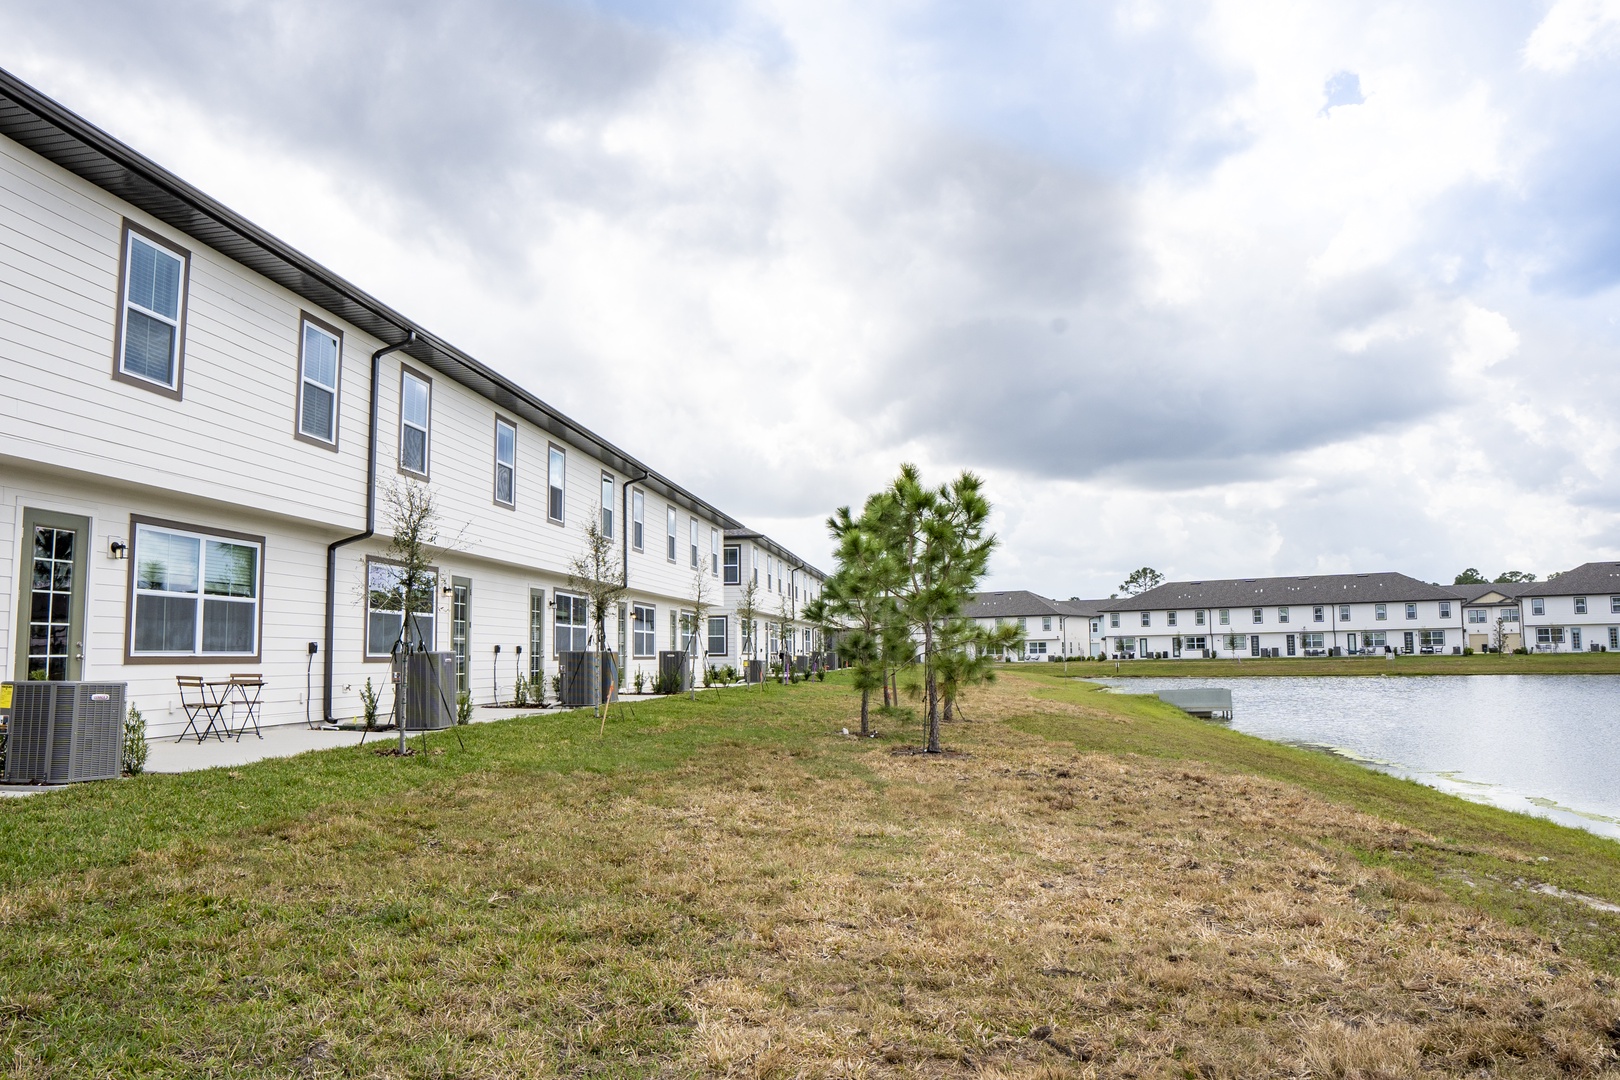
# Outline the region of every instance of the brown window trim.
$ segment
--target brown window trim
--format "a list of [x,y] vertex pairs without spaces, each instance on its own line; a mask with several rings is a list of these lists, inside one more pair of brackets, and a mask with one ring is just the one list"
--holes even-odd
[[[646,497],[645,490],[633,485],[626,485],[629,491],[628,519],[626,525],[631,550],[638,553],[645,553],[646,513]],[[642,543],[638,545],[633,543],[635,522],[635,498],[638,493],[641,497],[642,505]]]
[[[341,429],[341,417],[344,334],[340,328],[304,310],[300,310],[300,318],[298,331],[294,431],[294,439],[336,453],[339,449],[339,440]],[[301,429],[302,397],[304,386],[304,359],[305,337],[303,327],[306,322],[336,337],[338,344],[337,380],[334,390],[333,439],[329,442],[303,433]]]
[[[126,585],[126,607],[123,632],[123,664],[132,666],[165,664],[210,665],[261,663],[264,649],[263,629],[266,600],[265,592],[267,545],[264,537],[215,527],[131,514],[128,535],[130,549]],[[132,654],[133,623],[135,603],[134,583],[137,565],[137,529],[140,525],[187,532],[259,544],[257,593],[258,609],[258,625],[255,637],[256,649],[253,654],[170,654],[158,656],[137,656]],[[198,619],[202,617],[202,595],[199,591]]]
[[[492,505],[515,512],[517,497],[517,444],[519,427],[516,421],[497,413],[494,417],[492,456]],[[509,426],[513,434],[513,456],[512,467],[513,477],[511,502],[502,502],[498,496],[498,472],[500,465],[498,457],[499,429],[502,424]]]
[[[679,514],[676,507],[672,504],[666,504],[665,525],[666,523],[665,550],[666,562],[672,565],[678,565],[679,533],[678,534]],[[670,528],[672,515],[675,529]]]
[[[179,401],[183,399],[183,387],[186,331],[189,317],[189,274],[193,255],[189,250],[127,218],[122,218],[121,224],[115,311],[115,328],[112,358],[112,379]],[[127,303],[126,293],[127,268],[131,234],[137,234],[181,258],[183,262],[175,366],[175,385],[171,388],[141,377],[125,373],[122,369],[122,349]]]
[[[365,599],[362,605],[361,646],[361,658],[363,663],[389,663],[392,659],[391,654],[371,655],[368,649],[369,623],[369,593],[370,567],[372,563],[380,563],[397,566],[404,565],[397,560],[383,556],[367,555],[364,561],[364,576],[362,584],[362,594]],[[428,568],[434,575],[434,645],[437,645],[438,617],[438,589],[442,574],[440,565],[433,565]]]
[[[430,376],[409,365],[401,363],[397,418],[396,463],[397,471],[402,475],[430,482],[431,466],[431,428],[433,408],[433,380]],[[424,456],[425,471],[419,472],[404,467],[402,460],[404,422],[403,418],[404,382],[406,373],[425,382],[428,388],[428,421],[425,435]]]
[[[548,523],[562,527],[566,527],[566,505],[567,481],[566,473],[567,463],[567,448],[548,440],[547,447],[546,493],[546,519]],[[551,456],[553,449],[563,454],[563,482],[562,487],[563,495],[562,516],[554,518],[551,514],[551,504],[550,493],[552,489],[551,464]]]

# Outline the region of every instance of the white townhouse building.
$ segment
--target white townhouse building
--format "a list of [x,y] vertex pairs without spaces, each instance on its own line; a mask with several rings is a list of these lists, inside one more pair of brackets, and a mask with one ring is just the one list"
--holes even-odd
[[[1516,595],[1519,585],[1479,584],[1451,587],[1462,600],[1466,647],[1479,651],[1500,647],[1506,653],[1522,647],[1521,605]],[[1501,641],[1497,640],[1499,625]]]
[[1620,562],[1589,562],[1545,581],[1512,586],[1521,605],[1525,647],[1537,652],[1570,652],[1620,650]]
[[1230,657],[1355,655],[1369,653],[1460,653],[1463,646],[1462,601],[1454,592],[1395,572],[1177,582],[1103,604],[1103,645],[1106,656],[1122,659],[1144,657]]
[[[741,527],[725,531],[722,561],[723,596],[715,612],[709,615],[703,663],[717,668],[729,665],[741,672],[744,660],[763,660],[768,667],[783,651],[794,657],[807,657],[826,652],[828,644],[820,639],[820,632],[801,617],[806,605],[821,596],[826,574],[763,534]],[[755,586],[754,617],[746,622],[739,613],[749,583]]]
[[1066,601],[1055,601],[1057,607],[1069,617],[1068,625],[1073,650],[1070,655],[1084,657],[1101,656],[1104,651],[1103,637],[1106,620],[1105,605],[1110,604],[1111,600],[1070,598]]
[[597,520],[613,537],[631,592],[608,627],[609,646],[652,673],[656,650],[681,647],[678,612],[690,609],[696,573],[721,590],[721,536],[737,521],[5,72],[0,71],[0,654],[5,678],[125,681],[157,737],[182,728],[177,675],[262,674],[266,724],[356,716],[366,680],[384,688],[404,613],[382,601],[395,572],[387,557],[386,485],[414,480],[435,494],[442,546],[431,608],[417,613],[427,645],[456,653],[459,685],[479,703],[508,698],[519,673],[551,682],[558,650],[591,648],[584,598],[568,587],[568,565],[584,549],[584,524]]
[[1022,650],[1006,659],[1042,661],[1050,657],[1087,656],[1088,628],[1086,617],[1070,610],[1068,604],[1047,598],[1026,590],[980,592],[976,594],[963,610],[963,616],[988,628],[1016,623],[1026,639]]

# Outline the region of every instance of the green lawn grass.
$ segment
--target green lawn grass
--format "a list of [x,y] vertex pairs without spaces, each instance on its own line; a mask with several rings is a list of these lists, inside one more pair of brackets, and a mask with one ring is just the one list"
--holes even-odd
[[[1185,677],[1290,675],[1295,676],[1338,675],[1347,676],[1515,674],[1620,674],[1620,652],[1556,654],[1392,655],[1371,658],[1361,657],[1140,660],[1111,661],[1073,660],[1066,665],[1070,674],[1094,674],[1123,677]],[[1007,666],[1022,669],[1065,668],[1063,662],[1043,664],[1022,663]]]
[[[1620,919],[1514,886],[1514,878],[1620,899],[1620,846],[1570,829],[1472,804],[1329,757],[1254,740],[1149,701],[1100,693],[1053,667],[1020,669],[964,705],[969,717],[995,706],[1000,720],[951,725],[945,741],[964,753],[942,759],[893,756],[920,733],[899,713],[882,717],[883,738],[851,738],[856,698],[840,681],[719,691],[634,705],[599,730],[589,712],[540,715],[440,734],[405,760],[351,747],[228,769],[89,785],[0,803],[0,1054],[13,1076],[280,1076],[1063,1075],[1077,1053],[1138,1074],[1289,1075],[1374,1053],[1337,1016],[1434,1067],[1512,1059],[1507,1075],[1551,1075],[1553,1060],[1596,1061],[1606,1005],[1583,962],[1620,974]],[[1455,985],[1471,996],[1467,1024],[1435,1011],[1426,986]],[[1448,898],[1521,929],[1498,932],[1469,921]],[[1556,943],[1576,967],[1550,965],[1528,933]]]
[[1395,863],[1402,873],[1440,888],[1459,900],[1546,935],[1605,970],[1620,975],[1620,919],[1526,889],[1522,883],[1543,883],[1620,903],[1620,843],[1542,819],[1473,802],[1324,753],[1284,745],[1237,732],[1221,724],[1198,720],[1148,695],[1109,695],[1099,686],[1031,666],[1018,672],[1046,685],[1039,696],[1084,704],[1131,722],[1079,722],[1041,718],[1013,721],[1016,727],[1044,737],[1071,741],[1082,750],[1201,762],[1226,771],[1269,777],[1301,786],[1336,803],[1408,825],[1435,838],[1404,852],[1356,852],[1359,859]]

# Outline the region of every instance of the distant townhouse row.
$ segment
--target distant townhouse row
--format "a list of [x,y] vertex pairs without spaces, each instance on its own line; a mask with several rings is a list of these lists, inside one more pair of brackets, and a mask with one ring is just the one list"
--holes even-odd
[[[355,716],[365,684],[386,685],[391,651],[403,635],[455,655],[458,688],[480,703],[508,698],[518,677],[550,688],[560,652],[605,646],[650,681],[660,652],[689,648],[720,661],[746,651],[729,599],[733,557],[766,565],[766,590],[793,603],[762,618],[772,651],[813,649],[796,614],[820,586],[820,574],[697,495],[247,221],[10,75],[0,71],[0,378],[0,646],[8,679],[125,681],[158,736],[182,726],[175,676],[250,671],[265,676],[268,723]],[[429,601],[407,614],[396,601],[399,570],[388,554],[388,486],[404,481],[424,485],[437,501],[439,546]],[[607,533],[629,586],[599,642],[568,567],[583,552],[587,522]],[[713,606],[706,628],[696,625],[699,599]]]
[[1130,598],[1055,601],[1024,591],[981,593],[964,614],[989,624],[1015,620],[1027,636],[1021,660],[1056,656],[1106,656],[1114,659],[1355,656],[1370,654],[1458,654],[1465,649],[1552,652],[1620,650],[1620,562],[1588,563],[1544,582],[1525,585],[1440,586],[1393,572],[1170,582]]

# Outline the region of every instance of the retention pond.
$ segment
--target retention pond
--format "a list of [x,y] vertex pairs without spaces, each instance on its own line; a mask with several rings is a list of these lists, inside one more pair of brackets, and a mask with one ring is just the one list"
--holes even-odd
[[1264,738],[1328,751],[1476,801],[1544,817],[1620,840],[1620,675],[1518,675],[1514,676],[1174,678],[1095,679],[1118,692],[1152,694],[1162,690],[1219,686],[1232,690],[1235,729]]

